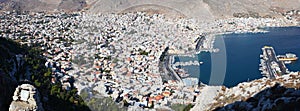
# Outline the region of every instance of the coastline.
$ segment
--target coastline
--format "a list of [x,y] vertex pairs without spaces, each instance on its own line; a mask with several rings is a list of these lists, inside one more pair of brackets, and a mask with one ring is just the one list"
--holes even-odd
[[[185,56],[194,57],[196,53],[197,54],[198,54],[202,52],[206,52],[213,53],[218,52],[219,49],[216,49],[214,46],[215,38],[220,35],[227,34],[233,34],[252,33],[267,33],[268,31],[264,29],[270,27],[300,27],[299,24],[299,22],[295,21],[284,20],[286,21],[284,22],[289,22],[292,24],[282,24],[278,26],[276,25],[269,25],[271,24],[264,26],[258,26],[254,28],[245,28],[245,29],[241,31],[242,30],[233,31],[237,29],[234,28],[230,30],[234,30],[232,31],[227,31],[223,32],[221,31],[213,32],[209,32],[205,33],[196,39],[196,42],[195,49],[191,51],[184,53],[185,54],[179,53],[173,53],[169,55],[167,54],[169,60],[167,61],[171,61],[174,56]],[[177,77],[180,75],[173,70],[171,71],[173,72],[172,74]],[[204,47],[203,42],[205,42],[205,39],[209,39],[207,40],[208,42],[206,47],[205,45]],[[176,79],[180,81],[180,83],[182,83],[182,78],[180,77]],[[167,67],[168,67],[171,69],[173,69],[170,63]],[[203,83],[199,80],[199,83]],[[176,52],[181,52],[179,51],[178,51]],[[205,83],[204,85],[206,85]]]
[[[212,94],[219,94],[220,90],[221,91],[220,87],[224,87],[227,88],[227,87],[223,85],[219,85],[215,86],[209,85],[203,83],[199,80],[200,81],[198,82],[202,84],[197,84],[199,85],[197,86],[203,88],[199,96],[197,96],[197,99],[195,107],[190,110],[206,110],[210,107],[212,107],[208,104],[212,104],[216,101],[213,101],[214,99],[205,104],[200,104],[203,103],[199,101],[203,100],[202,98],[207,96],[207,90],[209,90],[209,93]],[[264,27],[257,27],[255,31],[250,30],[242,32],[223,32],[213,33],[209,35],[204,36],[206,37],[209,36],[213,38],[213,40],[209,43],[211,44],[211,48],[209,52],[212,53],[214,53],[214,51],[211,51],[212,50],[215,48],[214,45],[214,41],[217,36],[225,34],[232,34],[249,33],[266,33],[269,31],[265,30],[265,29],[270,27],[266,26]],[[199,41],[198,39],[197,44],[195,49],[199,49],[187,53],[192,55],[181,54],[175,55],[178,56],[182,56],[180,55],[189,56],[194,56],[194,54],[198,54],[204,51],[205,52],[207,52],[207,50],[201,50],[201,45],[199,45],[200,39]],[[295,25],[289,25],[275,26],[278,27],[300,27],[300,26],[295,23]],[[215,97],[216,97],[216,95],[212,96]],[[215,88],[218,87],[218,89]],[[199,86],[202,85],[204,86]],[[243,83],[245,83],[244,81]],[[174,54],[173,55],[174,57]]]

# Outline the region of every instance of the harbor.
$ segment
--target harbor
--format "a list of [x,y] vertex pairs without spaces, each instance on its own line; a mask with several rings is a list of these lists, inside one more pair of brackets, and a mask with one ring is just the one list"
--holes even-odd
[[[286,27],[282,28],[266,28],[267,33],[229,34],[225,34],[217,36],[212,48],[219,49],[219,52],[212,53],[203,51],[195,55],[197,57],[192,57],[174,56],[175,60],[174,64],[177,62],[184,62],[193,61],[204,62],[198,66],[194,65],[183,66],[179,67],[189,74],[188,77],[199,78],[199,81],[205,84],[209,85],[213,85],[211,81],[216,77],[222,79],[221,76],[225,73],[225,78],[223,78],[224,81],[219,83],[228,87],[234,86],[242,82],[250,81],[261,78],[264,76],[259,69],[262,69],[260,65],[261,61],[260,61],[262,53],[262,48],[267,45],[268,46],[273,46],[275,55],[279,61],[283,63],[289,72],[294,72],[299,71],[300,63],[298,60],[294,60],[288,61],[291,59],[295,59],[298,57],[290,58],[293,56],[300,56],[300,44],[297,42],[300,40],[299,31],[300,28],[296,27]],[[226,66],[226,71],[224,72],[216,68],[224,67],[220,64],[223,58],[225,52],[227,62],[225,62]],[[222,43],[223,45],[222,41],[225,42],[225,47],[224,49]],[[277,65],[273,64],[273,68]],[[214,71],[220,71],[218,72],[212,72]]]

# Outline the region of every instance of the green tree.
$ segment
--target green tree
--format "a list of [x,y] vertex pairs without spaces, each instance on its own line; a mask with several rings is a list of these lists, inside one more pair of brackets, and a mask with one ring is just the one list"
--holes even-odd
[[52,69],[48,69],[46,73],[44,73],[44,77],[50,77],[52,73],[51,70]]
[[34,83],[37,87],[40,87],[41,85],[41,83],[37,80],[35,80]]

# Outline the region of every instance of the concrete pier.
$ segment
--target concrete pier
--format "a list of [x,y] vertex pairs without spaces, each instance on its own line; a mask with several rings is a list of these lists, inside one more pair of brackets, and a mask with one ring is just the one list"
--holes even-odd
[[278,60],[278,57],[277,57],[273,47],[265,46],[262,48],[263,54],[262,56],[261,54],[261,59],[260,70],[261,70],[263,75],[271,79],[273,79],[285,74],[289,72],[284,63],[283,62]]

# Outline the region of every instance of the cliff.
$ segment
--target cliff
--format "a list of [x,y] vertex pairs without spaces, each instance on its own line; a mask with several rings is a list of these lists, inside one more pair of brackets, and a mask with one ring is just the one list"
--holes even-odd
[[[201,109],[208,110],[226,111],[229,110],[246,110],[244,111],[253,110],[285,110],[282,108],[288,108],[292,110],[299,110],[299,106],[295,105],[300,103],[300,89],[299,91],[300,85],[300,76],[298,72],[284,75],[277,79],[271,79],[263,78],[259,79],[249,82],[245,82],[241,83],[234,87],[230,88],[223,87],[218,90],[217,96],[215,96],[213,101],[211,101],[209,105]],[[196,104],[192,110],[200,109],[201,106]]]
[[[39,108],[41,107],[48,111],[67,110],[88,111],[90,110],[85,104],[83,100],[77,94],[77,89],[73,89],[70,91],[66,91],[62,88],[60,83],[55,84],[51,84],[51,70],[50,70],[44,66],[45,60],[41,55],[41,51],[34,47],[28,47],[25,45],[21,45],[14,41],[6,38],[0,37],[0,87],[1,92],[0,95],[0,111],[6,111],[10,108],[12,110],[24,109],[29,108],[28,110],[43,110]],[[22,85],[17,88],[17,84],[25,84],[23,83],[35,85],[35,87],[28,85],[22,86]],[[22,90],[27,90],[22,94],[26,94],[30,93],[21,100]],[[71,102],[71,98],[73,98]]]

